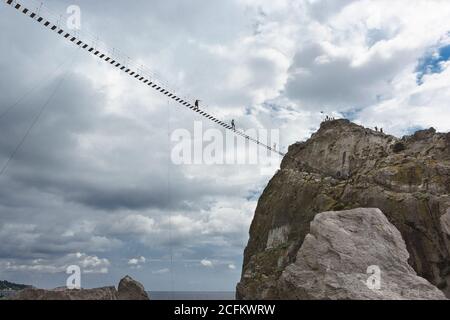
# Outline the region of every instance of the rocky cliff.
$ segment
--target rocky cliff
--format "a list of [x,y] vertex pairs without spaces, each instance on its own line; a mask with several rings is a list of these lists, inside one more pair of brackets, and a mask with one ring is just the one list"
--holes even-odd
[[12,300],[148,300],[150,299],[144,288],[141,284],[130,277],[126,275],[120,282],[117,290],[114,286],[89,289],[77,289],[59,288],[51,290],[38,289],[34,288],[27,288],[18,292],[18,293],[10,298]]
[[426,279],[448,295],[450,294],[450,253],[449,218],[446,214],[450,207],[450,134],[436,133],[434,129],[420,131],[401,139],[362,127],[345,120],[323,122],[320,128],[308,141],[292,145],[282,163],[281,168],[271,180],[260,198],[250,230],[250,239],[244,254],[242,278],[237,287],[237,297],[242,299],[283,298],[283,294],[278,290],[280,277],[287,267],[296,261],[297,255],[310,228],[311,221],[320,212],[359,208],[379,208],[400,232],[405,242],[409,257],[408,262],[418,275]]

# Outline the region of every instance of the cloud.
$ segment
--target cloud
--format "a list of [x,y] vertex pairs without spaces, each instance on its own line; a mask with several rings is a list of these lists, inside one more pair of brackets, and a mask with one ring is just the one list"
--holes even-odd
[[[446,18],[450,9],[450,5],[437,1],[416,1],[406,6],[400,2],[366,0],[368,1],[339,1],[332,5],[329,1],[318,1],[309,6],[314,16],[314,12],[325,12],[328,19],[308,21],[308,36],[299,47],[289,71],[289,78],[286,88],[286,95],[297,102],[303,108],[307,108],[345,111],[350,109],[370,106],[395,95],[392,89],[393,78],[406,70],[412,73],[420,57],[427,48],[450,30],[450,24]],[[328,13],[330,9],[338,9],[331,17]],[[427,14],[423,15],[425,9]]]
[[146,262],[146,258],[142,256],[141,257],[135,258],[133,258],[128,261],[128,265],[134,266],[145,263]]
[[152,274],[159,275],[166,274],[170,272],[170,269],[166,268],[162,269],[160,269],[158,270],[152,271]]
[[65,273],[68,267],[72,265],[76,265],[80,267],[83,274],[104,274],[108,273],[108,268],[110,264],[109,260],[105,258],[100,258],[96,256],[91,256],[84,253],[72,253],[64,256],[58,259],[44,259],[22,260],[22,261],[11,259],[13,260],[0,259],[0,267],[2,271],[11,272],[47,273],[50,274]]
[[243,246],[248,235],[248,229],[256,204],[256,199],[226,198],[239,206],[231,206],[227,200],[219,200],[199,212],[182,211],[169,213],[156,211],[144,213],[147,215],[123,214],[115,215],[112,219],[98,223],[96,232],[120,241],[132,238],[144,245],[152,248],[157,245],[168,249],[189,243],[193,245],[209,245],[213,247],[227,245],[239,248]]
[[213,266],[213,262],[209,260],[205,259],[204,259],[200,261],[200,263],[203,267],[212,268]]
[[229,264],[228,267],[228,269],[233,270],[237,269],[235,268],[237,267],[233,264]]
[[[396,93],[394,97],[362,110],[357,116],[355,120],[359,122],[363,122],[368,124],[382,126],[390,133],[398,135],[409,134],[410,128],[426,128],[433,127],[442,132],[446,132],[450,130],[449,120],[450,118],[450,110],[448,106],[450,95],[447,84],[450,79],[450,71],[447,63],[443,67],[443,71],[440,73],[427,75],[423,77],[423,84],[419,86],[417,83],[417,78],[412,74],[407,74],[399,78],[395,87]],[[441,117],[435,117],[438,113]]]
[[0,241],[2,245],[0,248],[0,258],[21,258],[48,259],[53,256],[67,255],[73,252],[81,249],[93,252],[102,252],[119,248],[121,244],[119,240],[101,235],[89,233],[83,226],[68,228],[55,227],[51,228],[45,225],[25,224],[7,223],[0,226]]
[[132,234],[150,234],[154,232],[156,227],[154,218],[152,218],[141,215],[131,214],[117,220],[111,221],[111,223],[108,223],[109,231],[112,234],[125,234],[123,235]]

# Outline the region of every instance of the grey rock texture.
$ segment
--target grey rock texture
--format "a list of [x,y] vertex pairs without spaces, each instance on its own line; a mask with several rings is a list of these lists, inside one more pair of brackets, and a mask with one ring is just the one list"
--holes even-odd
[[118,288],[118,300],[148,300],[150,299],[142,284],[136,281],[130,277],[126,275],[120,282]]
[[114,286],[91,289],[75,289],[59,288],[51,290],[38,289],[34,288],[28,288],[20,291],[15,295],[10,298],[10,300],[150,300],[144,288],[141,284],[130,277],[128,275],[120,281],[118,291]]
[[[282,273],[278,285],[279,295],[286,299],[331,299],[336,300],[347,299],[387,299],[391,300],[400,299],[446,299],[444,294],[426,280],[417,276],[414,270],[407,262],[409,255],[400,233],[387,219],[379,209],[371,209],[367,208],[336,212],[327,212],[316,215],[310,227],[310,232],[305,238],[294,263],[289,265]],[[374,270],[369,268],[376,268],[376,276],[379,281],[379,286],[373,286],[378,282],[371,282]]]
[[250,230],[250,238],[244,254],[244,260],[241,280],[237,287],[237,299],[282,298],[277,291],[278,279],[287,266],[294,262],[305,237],[309,232],[310,223],[318,213],[359,208],[379,208],[401,233],[410,256],[408,262],[417,273],[450,296],[450,248],[447,234],[443,230],[441,218],[450,207],[450,133],[436,133],[434,129],[424,130],[401,139],[365,128],[345,120],[323,122],[320,128],[308,141],[292,145],[282,163],[281,168],[270,181],[259,200]]
[[442,229],[443,233],[447,236],[446,239],[449,240],[450,240],[450,209],[445,213],[447,214],[442,215],[440,219]]

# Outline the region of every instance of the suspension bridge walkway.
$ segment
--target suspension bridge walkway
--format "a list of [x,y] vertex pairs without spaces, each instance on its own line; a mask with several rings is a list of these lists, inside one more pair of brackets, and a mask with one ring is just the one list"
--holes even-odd
[[109,64],[114,68],[119,69],[131,77],[152,89],[157,91],[178,104],[197,113],[206,119],[213,122],[218,125],[251,142],[255,143],[259,146],[282,156],[286,154],[275,148],[248,135],[244,131],[236,130],[232,125],[220,120],[215,116],[205,111],[198,108],[188,99],[184,96],[179,94],[165,82],[159,79],[157,75],[144,66],[132,63],[128,56],[123,55],[117,50],[109,48],[101,43],[98,39],[87,36],[83,38],[83,33],[78,30],[64,30],[61,26],[62,21],[61,16],[54,15],[49,10],[44,7],[42,2],[33,6],[24,4],[24,2],[15,0],[3,0],[6,4],[32,19],[41,25],[82,49]]

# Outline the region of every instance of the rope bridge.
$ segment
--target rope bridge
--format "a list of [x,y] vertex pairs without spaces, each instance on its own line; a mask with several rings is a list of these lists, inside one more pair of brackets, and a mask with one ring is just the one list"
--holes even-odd
[[214,116],[198,108],[191,103],[189,99],[176,93],[176,91],[163,81],[153,72],[144,66],[132,63],[129,57],[123,55],[117,50],[109,48],[101,43],[98,38],[92,38],[88,40],[89,36],[83,37],[80,31],[75,30],[68,32],[60,27],[62,16],[57,16],[53,14],[40,3],[36,7],[26,6],[21,2],[14,0],[4,0],[6,4],[32,19],[38,23],[54,32],[75,45],[109,64],[113,67],[122,71],[150,88],[159,92],[180,105],[193,111],[210,121],[245,138],[245,139],[282,156],[286,156],[284,153],[238,130]]

